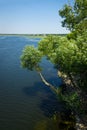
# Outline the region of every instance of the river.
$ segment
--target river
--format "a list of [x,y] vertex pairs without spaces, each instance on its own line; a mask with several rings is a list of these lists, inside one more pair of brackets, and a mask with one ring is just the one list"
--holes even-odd
[[[50,119],[52,115],[55,111],[61,111],[62,107],[61,103],[57,100],[55,94],[51,92],[51,90],[44,85],[41,80],[38,74],[34,71],[30,71],[22,68],[20,64],[20,56],[25,45],[34,45],[36,48],[40,39],[38,38],[29,38],[18,36],[0,36],[0,130],[45,130],[46,128],[46,121],[50,120]],[[61,84],[61,80],[57,75],[57,71],[51,63],[44,58],[41,63],[41,64],[43,68],[43,75],[46,77],[47,81],[51,82],[53,85],[58,86]]]

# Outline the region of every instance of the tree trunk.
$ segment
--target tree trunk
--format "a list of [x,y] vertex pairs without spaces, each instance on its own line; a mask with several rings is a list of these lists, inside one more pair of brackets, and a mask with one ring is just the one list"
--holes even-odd
[[74,76],[70,73],[68,74],[71,81],[74,87],[74,88],[78,89],[79,93],[81,91],[78,85],[73,77]]
[[77,84],[75,83],[71,74],[69,72],[68,74],[70,79],[74,87],[77,88]]
[[57,93],[58,93],[58,92],[55,86],[54,86],[48,82],[46,81],[41,72],[38,72],[41,78],[41,79],[46,86],[47,86],[53,91]]

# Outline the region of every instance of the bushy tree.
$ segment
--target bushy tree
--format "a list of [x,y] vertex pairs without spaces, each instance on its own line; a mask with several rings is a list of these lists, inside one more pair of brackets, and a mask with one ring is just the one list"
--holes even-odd
[[[80,36],[78,36],[77,40],[68,40],[67,37],[54,37],[50,36],[49,38],[49,36],[44,39],[39,43],[39,48],[38,46],[39,50],[43,53],[43,55],[47,56],[50,61],[51,61],[64,73],[69,76],[76,77],[74,76],[78,77],[78,81],[77,85],[78,83],[82,88],[82,86],[86,87],[85,85],[87,84],[85,84],[87,73],[86,74],[87,64],[87,37],[86,32],[84,35]],[[84,80],[83,78],[84,76]],[[72,80],[74,80],[73,78]]]
[[68,28],[71,32],[72,30],[71,34],[68,35],[68,38],[72,38],[76,39],[76,38],[78,34],[82,34],[83,32],[87,31],[87,0],[74,0],[73,3],[73,5],[67,4],[59,11],[60,16],[63,18],[62,25],[62,26]]
[[[58,93],[57,89],[45,80],[40,71],[40,64],[39,64],[43,56],[45,56],[57,67],[60,72],[58,73],[63,79],[66,85],[69,85],[75,88],[79,88],[83,90],[87,90],[87,0],[75,0],[74,4],[72,6],[68,5],[65,5],[63,9],[59,11],[59,13],[62,17],[63,18],[62,25],[63,27],[67,27],[70,31],[71,29],[71,33],[66,36],[55,36],[49,35],[40,41],[38,47],[36,48],[29,46],[25,47],[25,48],[21,57],[21,62],[23,67],[28,69],[33,70],[34,69],[38,71],[41,77],[43,82],[53,90]],[[68,83],[67,81],[66,79],[68,79]],[[76,91],[79,89],[75,89]],[[70,99],[70,100],[74,101],[71,99]],[[73,97],[72,95],[71,98]],[[75,97],[74,100],[75,102]]]
[[21,56],[21,64],[23,68],[26,68],[30,70],[40,70],[39,62],[41,61],[42,55],[40,51],[36,48],[33,46],[26,46],[23,51],[23,52]]
[[[77,29],[77,26],[79,30],[82,25],[84,25],[84,30],[86,25],[87,28],[87,0],[74,0],[74,2],[72,6],[69,4],[65,4],[63,8],[63,9],[60,10],[59,13],[62,18],[63,18],[62,25],[64,27],[66,27],[71,30]],[[79,26],[80,24],[81,26]]]

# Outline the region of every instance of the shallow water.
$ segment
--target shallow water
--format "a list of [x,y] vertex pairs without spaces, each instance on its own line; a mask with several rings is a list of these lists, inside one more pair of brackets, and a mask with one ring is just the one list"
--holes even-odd
[[[33,45],[36,47],[40,39],[31,39],[23,37],[11,36],[0,36],[0,130],[33,130],[37,129],[38,124],[41,124],[44,129],[45,130],[46,123],[42,123],[50,119],[51,115],[57,110],[60,111],[62,110],[62,106],[60,102],[58,102],[55,96],[42,82],[37,72],[33,71],[29,71],[20,67],[20,56],[25,45]],[[43,73],[47,80],[51,82],[54,85],[59,86],[61,83],[61,79],[57,77],[57,71],[58,70],[54,69],[53,65],[44,58],[41,64],[43,67]]]

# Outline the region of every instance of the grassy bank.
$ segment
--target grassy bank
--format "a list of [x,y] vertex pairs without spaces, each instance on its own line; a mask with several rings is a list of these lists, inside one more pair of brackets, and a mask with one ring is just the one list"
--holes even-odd
[[49,35],[60,36],[65,36],[67,34],[0,34],[0,36],[20,36],[30,38],[44,38],[44,37]]

